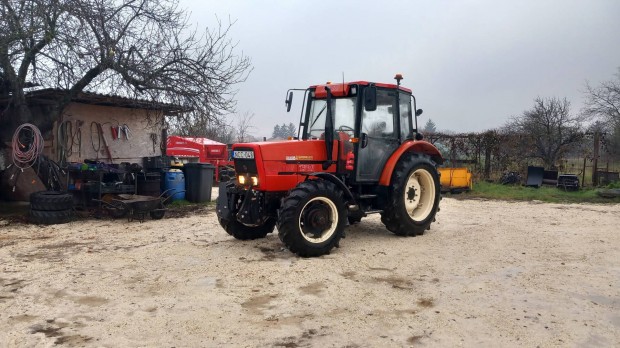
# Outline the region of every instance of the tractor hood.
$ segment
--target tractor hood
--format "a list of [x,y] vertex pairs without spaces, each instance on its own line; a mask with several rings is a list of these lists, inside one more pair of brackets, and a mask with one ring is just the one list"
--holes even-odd
[[[324,140],[290,140],[288,141],[264,142],[234,144],[232,149],[236,173],[243,175],[258,175],[258,184],[255,189],[274,191],[287,191],[306,178],[306,173],[321,172],[336,172],[336,164],[332,164],[327,170],[323,170],[322,165],[326,160],[326,149]],[[335,141],[333,155],[337,156],[338,141]]]
[[[316,161],[322,162],[326,160],[325,142],[321,140],[290,140],[286,141],[264,142],[233,144],[233,158],[239,158],[235,156],[235,151],[252,150],[256,158],[260,157],[263,161],[303,162]],[[244,156],[247,154],[240,152],[236,153]]]

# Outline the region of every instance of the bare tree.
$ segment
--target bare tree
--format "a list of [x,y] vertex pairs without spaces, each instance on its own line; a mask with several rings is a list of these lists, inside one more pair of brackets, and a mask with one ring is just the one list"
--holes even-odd
[[513,118],[505,127],[505,131],[517,134],[521,140],[520,146],[523,156],[541,159],[547,168],[553,168],[566,152],[583,139],[583,134],[580,130],[581,124],[579,118],[570,114],[570,103],[567,99],[551,98],[544,99],[539,97],[535,99],[535,104],[532,109],[524,111],[522,115]]
[[230,144],[234,142],[236,134],[236,131],[233,126],[223,123],[219,123],[219,125],[215,125],[216,124],[209,126],[206,131],[205,137],[209,139],[217,141],[226,144]]
[[620,124],[620,67],[615,75],[615,80],[604,81],[597,87],[593,87],[588,83],[586,83],[586,95],[585,106],[583,112],[587,115],[602,118],[614,125],[614,126]]
[[228,118],[217,119],[201,118],[197,118],[192,122],[188,124],[181,124],[176,117],[171,117],[167,119],[168,134],[189,137],[206,138],[227,144],[234,142],[236,130],[229,122]]
[[609,152],[613,154],[620,154],[620,67],[614,79],[600,83],[599,87],[593,87],[588,83],[586,83],[586,98],[583,113],[597,120],[594,128],[600,133],[605,133],[606,145]]
[[250,131],[255,128],[252,124],[252,120],[255,114],[247,112],[243,113],[245,114],[240,115],[237,124],[236,133],[237,137],[237,141],[241,143],[250,141],[251,136]]
[[[236,44],[229,39],[230,20],[227,25],[219,21],[216,29],[208,29],[202,34],[189,26],[187,14],[178,8],[178,0],[0,0],[0,14],[2,18],[0,29],[0,77],[3,81],[0,96],[10,99],[1,116],[0,125],[2,129],[24,122],[33,122],[45,130],[76,94],[86,90],[179,105],[189,112],[185,115],[174,122],[187,126],[202,120],[214,120],[234,110],[234,86],[244,80],[251,69],[250,58],[236,54]],[[51,112],[35,121],[27,103],[25,89],[30,82],[43,86],[63,89],[67,92],[52,105]]]

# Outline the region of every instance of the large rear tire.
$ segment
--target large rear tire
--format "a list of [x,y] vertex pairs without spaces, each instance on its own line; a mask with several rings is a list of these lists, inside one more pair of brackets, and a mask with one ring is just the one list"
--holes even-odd
[[270,218],[262,225],[254,227],[244,225],[239,222],[235,220],[229,220],[218,218],[220,225],[224,228],[227,233],[237,239],[242,240],[252,240],[256,239],[265,238],[267,234],[273,231],[276,223],[274,218]]
[[328,254],[339,242],[343,236],[347,216],[342,192],[334,183],[321,179],[303,181],[297,185],[283,201],[278,213],[278,225],[279,237],[290,251],[302,257],[313,257]]
[[440,185],[439,174],[433,161],[426,155],[412,153],[404,155],[398,163],[392,176],[387,206],[380,217],[386,228],[397,235],[406,236],[422,235],[430,226],[433,221],[438,210],[440,198]]
[[45,225],[61,224],[70,222],[74,215],[71,209],[65,210],[48,211],[40,210],[30,210],[29,215],[29,221],[34,224]]
[[41,211],[59,211],[68,210],[73,208],[73,195],[67,192],[51,191],[38,191],[40,192],[35,192],[30,195],[30,205],[31,209]]

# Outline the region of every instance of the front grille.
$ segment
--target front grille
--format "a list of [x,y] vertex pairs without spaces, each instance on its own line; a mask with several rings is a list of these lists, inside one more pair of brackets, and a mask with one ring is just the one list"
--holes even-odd
[[257,168],[256,164],[255,159],[234,159],[234,161],[235,169],[236,173],[243,174],[247,173],[250,174],[258,174]]

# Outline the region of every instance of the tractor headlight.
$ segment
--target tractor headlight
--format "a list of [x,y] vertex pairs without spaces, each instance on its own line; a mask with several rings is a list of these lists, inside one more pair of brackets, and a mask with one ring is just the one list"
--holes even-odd
[[256,176],[251,176],[251,177],[247,175],[239,175],[238,178],[238,183],[241,185],[251,184],[253,186],[258,186],[258,177]]

